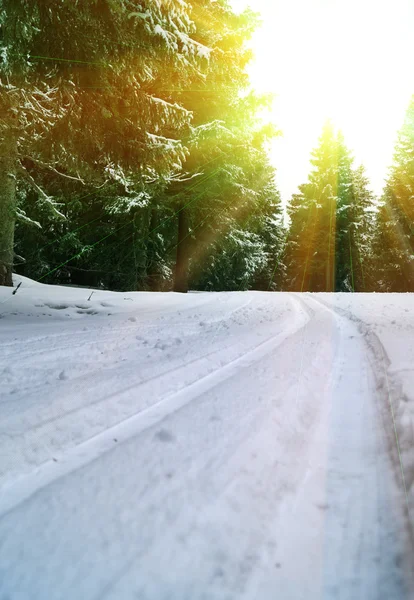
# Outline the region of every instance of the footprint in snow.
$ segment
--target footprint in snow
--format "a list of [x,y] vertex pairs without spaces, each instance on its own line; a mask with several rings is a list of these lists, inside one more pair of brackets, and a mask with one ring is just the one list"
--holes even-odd
[[175,441],[175,437],[172,433],[165,429],[161,429],[156,433],[154,437],[158,440],[165,443],[170,443]]
[[217,422],[221,421],[221,418],[220,417],[216,415],[213,415],[210,417],[210,421],[213,422]]
[[167,349],[168,346],[165,344],[163,344],[159,342],[157,342],[154,347],[154,348],[159,349],[163,351]]
[[51,309],[60,310],[68,309],[69,307],[69,305],[65,304],[51,303],[47,303],[44,305]]

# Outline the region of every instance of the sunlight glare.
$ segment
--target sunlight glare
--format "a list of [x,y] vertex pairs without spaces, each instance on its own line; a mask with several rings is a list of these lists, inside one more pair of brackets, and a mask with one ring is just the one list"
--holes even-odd
[[414,2],[410,0],[332,0],[232,0],[236,9],[242,9],[249,5],[262,15],[263,25],[255,35],[252,44],[256,57],[250,68],[251,81],[258,92],[273,92],[277,94],[272,117],[285,136],[281,140],[274,140],[272,152],[273,161],[278,170],[278,183],[285,202],[306,178],[309,168],[309,153],[317,142],[324,121],[329,118],[343,130],[347,143],[353,152],[357,163],[362,162],[366,167],[375,192],[380,193],[391,160],[396,133],[401,125],[410,97],[414,92],[414,72],[412,68],[412,59],[414,48]]

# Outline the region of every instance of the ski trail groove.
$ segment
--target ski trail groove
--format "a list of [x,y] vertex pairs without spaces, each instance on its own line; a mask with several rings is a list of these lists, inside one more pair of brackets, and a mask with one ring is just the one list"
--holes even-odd
[[375,385],[373,389],[375,412],[372,417],[375,423],[381,423],[379,429],[380,435],[385,434],[384,444],[389,454],[392,466],[391,475],[403,496],[397,503],[395,510],[400,513],[400,517],[405,524],[404,559],[405,569],[408,575],[407,584],[414,593],[414,525],[411,514],[405,478],[403,462],[401,457],[400,448],[391,395],[396,391],[391,389],[388,373],[391,362],[381,341],[375,332],[362,320],[349,311],[335,306],[313,295],[306,295],[306,299],[316,303],[332,314],[337,318],[341,318],[352,324],[358,332],[362,334],[361,340],[366,349],[366,355],[369,361],[371,376]]
[[0,517],[30,497],[41,488],[95,460],[105,453],[114,448],[114,438],[120,442],[128,440],[165,419],[169,415],[179,410],[202,394],[223,382],[237,375],[240,371],[252,365],[274,350],[288,338],[307,324],[308,320],[302,316],[297,318],[297,322],[290,327],[266,340],[236,359],[208,374],[199,380],[166,397],[140,412],[80,444],[68,450],[54,461],[48,461],[29,474],[20,477],[10,484],[3,487],[0,491]]
[[[402,485],[405,497],[407,516],[414,548],[414,521],[413,517],[410,513],[410,509],[403,463],[400,450],[400,445],[397,431],[394,411],[392,397],[397,391],[391,387],[388,374],[391,363],[390,359],[379,337],[363,320],[358,318],[351,312],[339,307],[334,307],[320,298],[316,298],[312,295],[312,299],[334,314],[341,315],[352,322],[356,324],[359,332],[363,334],[365,343],[367,347],[373,374],[377,382],[377,389],[383,389],[382,397],[386,400],[386,404],[389,408],[391,426],[387,422],[385,426],[388,436],[388,443],[397,468],[401,474],[401,482],[397,476],[398,485]],[[393,449],[397,450],[396,454]]]

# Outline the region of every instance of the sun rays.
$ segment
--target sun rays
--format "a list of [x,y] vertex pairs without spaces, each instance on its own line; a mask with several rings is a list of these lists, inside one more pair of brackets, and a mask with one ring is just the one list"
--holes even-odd
[[412,32],[414,25],[414,4],[409,0],[397,0],[391,3],[380,0],[338,0],[330,2],[323,0],[292,0],[285,2],[278,0],[233,0],[238,9],[248,5],[262,14],[263,26],[254,36],[253,47],[256,58],[250,70],[253,86],[260,91],[273,91],[276,95],[272,117],[284,133],[284,138],[274,140],[272,153],[273,161],[278,170],[278,182],[284,199],[288,200],[299,184],[305,180],[309,170],[309,154],[316,142],[325,120],[329,118],[341,129],[357,161],[365,164],[376,194],[381,192],[386,168],[390,164],[397,130],[401,125],[410,97],[414,91],[414,74],[410,63],[414,48]]

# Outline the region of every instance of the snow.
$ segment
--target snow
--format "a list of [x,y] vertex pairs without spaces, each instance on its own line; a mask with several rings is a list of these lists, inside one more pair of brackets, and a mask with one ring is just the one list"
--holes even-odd
[[[297,600],[339,599],[396,600],[413,598],[412,575],[414,348],[413,295],[230,293],[122,293],[44,285],[16,275],[14,284],[23,283],[14,296],[11,289],[0,288],[0,373],[1,379],[0,468],[0,598],[19,598],[183,600],[270,599]],[[395,447],[399,439],[403,470]]]
[[380,382],[386,389],[394,416],[396,430],[393,434],[393,451],[394,459],[402,470],[404,481],[408,496],[410,514],[414,524],[414,311],[414,300],[412,294],[359,294],[355,295],[343,294],[328,295],[318,294],[320,298],[350,318],[359,325],[362,333],[376,350],[380,372],[384,381]]

